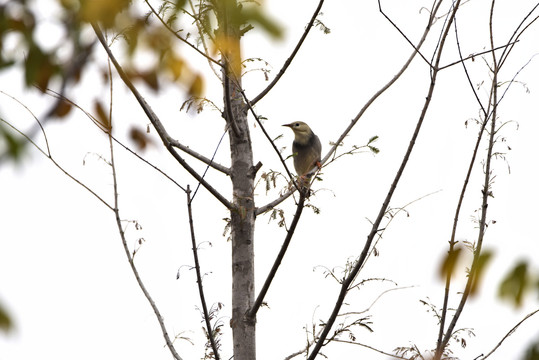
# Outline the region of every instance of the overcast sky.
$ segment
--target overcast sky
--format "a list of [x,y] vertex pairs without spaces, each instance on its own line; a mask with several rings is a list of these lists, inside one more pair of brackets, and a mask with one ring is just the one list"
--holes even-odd
[[[0,167],[0,301],[14,318],[15,330],[0,337],[0,359],[170,359],[155,316],[133,279],[111,211],[34,149],[29,149],[21,164],[3,163]],[[379,278],[349,295],[343,312],[367,311],[374,333],[359,327],[355,332],[358,341],[388,352],[399,346],[417,345],[421,351],[434,348],[438,330],[436,320],[423,301],[442,306],[443,286],[437,271],[447,247],[456,205],[479,127],[473,122],[481,112],[459,64],[440,73],[431,108],[391,206],[396,209],[420,198],[392,221],[377,246],[379,256],[370,258],[359,278]],[[320,215],[306,208],[293,241],[266,299],[270,308],[261,308],[258,318],[257,350],[260,359],[281,359],[305,346],[306,332],[328,318],[340,286],[324,270],[342,267],[359,254],[410,140],[429,86],[429,67],[417,56],[406,74],[367,111],[345,142],[343,150],[366,143],[371,136],[378,136],[379,155],[364,153],[343,157],[324,169],[310,202],[321,210]],[[466,337],[467,348],[452,344],[454,354],[468,360],[489,352],[518,321],[538,307],[537,293],[527,296],[521,309],[497,299],[498,283],[518,260],[526,259],[537,268],[537,156],[539,68],[536,57],[539,31],[536,24],[520,39],[499,78],[508,81],[521,71],[500,105],[498,122],[506,122],[495,149],[508,155],[493,162],[494,180],[487,219],[496,221],[488,227],[484,248],[494,253],[478,295],[470,300],[456,328],[474,329],[475,337]],[[321,138],[324,154],[368,99],[395,75],[413,49],[378,11],[377,1],[327,1],[320,20],[331,29],[330,35],[314,28],[284,78],[256,107],[272,137],[283,134],[276,144],[291,152],[292,132],[280,125],[296,120],[306,121]],[[122,216],[132,249],[143,239],[135,258],[142,277],[163,315],[170,334],[192,339],[176,339],[177,350],[184,359],[202,358],[204,341],[189,235],[185,194],[163,176],[116,145],[115,150]],[[74,111],[67,120],[49,122],[45,130],[54,159],[108,202],[113,200],[111,169],[102,158],[109,159],[108,140],[82,112]],[[218,316],[223,324],[223,360],[231,357],[230,304],[230,244],[224,236],[226,209],[202,188],[192,203],[208,304],[225,304]],[[179,112],[186,90],[169,88],[158,94],[142,86],[141,90],[175,139],[210,157],[224,132],[224,123],[219,113],[208,108],[200,115]],[[265,10],[283,26],[285,36],[279,41],[253,29],[244,39],[244,57],[264,58],[274,77],[304,30],[317,1],[265,1]],[[488,49],[488,5],[476,0],[464,4],[456,21],[464,56]],[[259,288],[286,234],[267,214],[258,218],[256,229],[256,275]],[[427,20],[430,1],[385,0],[386,11],[411,41],[417,42]],[[126,135],[133,123],[144,130],[149,122],[117,76],[114,80],[114,135],[132,147]],[[481,199],[482,167],[477,164],[461,214],[457,240],[474,242],[477,238],[476,222]],[[497,1],[495,21],[496,45],[504,45],[523,16],[533,7],[534,1]],[[0,72],[0,90],[17,98],[39,117],[53,100],[21,87],[20,72]],[[539,337],[539,314],[530,319],[493,355],[492,359],[518,359],[526,343]],[[90,112],[95,97],[108,101],[108,85],[102,82],[93,66],[69,95]],[[153,146],[141,154],[181,184],[196,187],[196,183],[162,148],[152,128]],[[264,163],[259,173],[284,170],[260,130],[254,123],[251,128],[256,161]],[[24,131],[35,123],[28,111],[0,93],[0,115]],[[218,82],[202,60],[188,48],[177,45],[195,69],[205,73],[207,97],[222,105]],[[331,360],[363,356],[373,360],[388,357],[354,345],[335,344],[322,350]],[[487,102],[489,74],[486,62],[480,56],[466,65],[482,102]],[[251,99],[267,85],[262,72],[252,71],[244,79],[244,88]],[[230,198],[229,179],[212,169],[205,177]],[[455,279],[451,307],[455,307],[464,283],[467,257]],[[255,190],[257,207],[267,203],[278,194],[261,185]],[[452,33],[441,63],[447,64],[459,59]],[[424,47],[425,56],[430,59],[442,22],[442,17]],[[229,165],[227,136],[216,154],[216,161]],[[282,205],[289,224],[295,207],[291,198]],[[47,21],[42,36],[56,37],[53,21]],[[105,64],[104,50],[97,46],[94,59]],[[55,7],[44,7],[39,14],[46,20]],[[485,160],[487,143],[482,143],[478,160]],[[199,172],[206,167],[186,156]],[[46,146],[42,135],[36,143]]]

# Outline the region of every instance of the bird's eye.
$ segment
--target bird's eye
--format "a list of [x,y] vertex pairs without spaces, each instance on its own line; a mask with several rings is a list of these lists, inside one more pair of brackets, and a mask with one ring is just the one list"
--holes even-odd
[[299,127],[301,125],[299,123],[295,123],[294,125],[295,127]]

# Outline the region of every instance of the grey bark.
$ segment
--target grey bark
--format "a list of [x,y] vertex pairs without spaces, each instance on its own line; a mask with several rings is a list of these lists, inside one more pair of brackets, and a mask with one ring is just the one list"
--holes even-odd
[[232,317],[230,324],[232,328],[234,360],[256,360],[256,334],[255,319],[247,319],[247,313],[253,304],[255,299],[254,286],[254,242],[255,206],[253,197],[255,173],[253,163],[253,156],[246,108],[241,92],[241,60],[240,41],[241,35],[240,24],[227,20],[227,12],[235,11],[237,5],[236,0],[228,0],[223,2],[220,11],[220,29],[227,39],[227,49],[222,53],[223,69],[223,81],[225,110],[223,114],[227,122],[230,143],[231,163],[230,174],[233,192],[233,207],[230,212],[231,237],[232,245]]

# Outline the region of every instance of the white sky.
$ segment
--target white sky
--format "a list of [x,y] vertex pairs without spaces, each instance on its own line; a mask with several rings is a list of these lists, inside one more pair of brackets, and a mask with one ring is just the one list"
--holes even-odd
[[[10,312],[17,328],[7,336],[0,335],[0,360],[45,359],[171,359],[152,311],[135,282],[124,254],[112,212],[33,149],[20,165],[4,164],[0,167],[0,301]],[[322,210],[319,216],[305,209],[294,239],[266,299],[271,309],[261,308],[258,318],[258,359],[281,359],[305,346],[305,327],[328,318],[339,288],[319,267],[336,268],[359,254],[370,227],[389,188],[419,116],[428,87],[428,67],[418,56],[404,77],[369,109],[345,142],[345,150],[378,134],[380,154],[347,156],[324,169],[318,192],[310,201]],[[399,207],[428,194],[436,192],[411,206],[392,222],[377,248],[381,254],[369,260],[360,278],[386,278],[407,289],[386,293],[371,309],[373,334],[359,328],[355,333],[359,342],[390,352],[396,347],[417,344],[422,351],[434,347],[437,334],[436,320],[418,300],[429,300],[440,307],[444,289],[436,273],[449,239],[454,211],[479,127],[463,124],[480,113],[460,65],[441,72],[433,101],[413,154],[393,200],[392,207]],[[321,139],[325,152],[373,93],[388,81],[412,51],[407,43],[377,10],[377,1],[326,1],[321,19],[331,30],[329,36],[314,28],[297,57],[279,84],[255,109],[269,119],[264,123],[271,136],[284,135],[277,143],[289,154],[292,135],[279,125],[295,120],[307,121]],[[454,354],[468,360],[488,352],[522,317],[538,307],[536,295],[527,297],[522,308],[516,309],[496,298],[498,283],[519,258],[536,265],[539,247],[535,226],[537,206],[537,114],[539,68],[536,58],[517,76],[527,87],[515,83],[500,106],[499,121],[515,121],[500,132],[511,148],[506,161],[494,161],[495,180],[488,218],[497,222],[488,228],[484,248],[495,251],[479,295],[469,302],[457,327],[474,329],[476,337],[467,339],[467,349],[453,345]],[[127,234],[131,246],[141,237],[146,240],[135,257],[140,273],[164,316],[169,333],[191,337],[195,345],[178,339],[178,351],[185,360],[203,357],[202,326],[194,272],[185,267],[192,264],[184,193],[172,183],[117,146],[116,157],[122,218],[140,222],[142,231],[129,224]],[[109,157],[106,138],[81,112],[74,112],[67,121],[51,122],[45,128],[52,153],[59,163],[108,201],[112,201],[111,170],[98,156]],[[202,263],[208,304],[223,302],[223,359],[230,358],[230,245],[222,235],[227,211],[202,188],[194,201],[195,225]],[[146,97],[173,137],[210,157],[225,127],[218,112],[207,110],[198,118],[178,111],[184,97],[182,89],[168,90],[158,95],[141,86]],[[262,58],[271,64],[270,78],[275,76],[311,17],[317,1],[266,1],[266,9],[285,27],[284,40],[272,40],[253,30],[245,38],[244,56]],[[465,3],[457,20],[464,55],[488,48],[488,7],[483,0]],[[256,228],[256,270],[259,289],[285,235],[285,230],[261,215]],[[428,16],[421,6],[430,7],[430,1],[385,0],[388,13],[412,41],[417,41]],[[127,143],[127,131],[132,123],[144,129],[148,121],[117,77],[114,83],[114,134]],[[534,1],[504,1],[496,2],[496,45],[504,44],[523,15],[533,6]],[[480,204],[482,173],[480,165],[473,175],[459,224],[458,240],[475,241],[477,231],[471,218]],[[19,88],[21,74],[1,72],[0,90],[18,98],[39,116],[52,99]],[[527,321],[491,359],[518,359],[526,343],[539,336],[539,315]],[[500,77],[506,82],[538,52],[536,25],[520,40]],[[197,183],[158,145],[141,154],[183,185]],[[91,71],[71,95],[90,112],[95,95],[107,102],[106,88]],[[363,311],[393,283],[372,282],[359,292],[350,294],[344,311]],[[258,127],[251,127],[256,161],[264,163],[260,172],[283,169]],[[0,114],[23,130],[34,123],[29,113],[0,93]],[[373,360],[388,358],[370,350],[344,344],[334,344],[322,351],[332,360],[363,356]],[[244,80],[244,89],[251,98],[267,85],[261,72],[251,72]],[[488,68],[480,57],[467,64],[474,83],[488,82]],[[229,180],[212,170],[206,178],[230,198]],[[207,72],[207,96],[221,104],[218,82]],[[206,72],[207,63],[182,46],[178,47],[196,69]],[[458,60],[452,34],[442,64]],[[259,207],[274,197],[260,186],[256,192]],[[227,166],[228,144],[225,139],[215,159]],[[429,59],[441,20],[423,50]],[[295,207],[290,199],[283,206],[290,223]],[[460,291],[465,281],[463,269],[452,292]],[[486,84],[477,91],[485,102],[488,88]],[[94,57],[103,62],[105,53],[99,46]],[[205,167],[186,156],[198,171]],[[486,148],[483,143],[479,160],[485,159]],[[496,149],[506,151],[506,145],[499,143]]]

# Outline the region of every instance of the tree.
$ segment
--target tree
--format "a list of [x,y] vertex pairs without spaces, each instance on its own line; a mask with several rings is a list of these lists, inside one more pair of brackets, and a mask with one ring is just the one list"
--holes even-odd
[[[28,51],[24,63],[25,81],[59,100],[47,111],[45,118],[67,114],[71,107],[85,108],[84,104],[69,100],[67,84],[89,68],[87,54],[104,50],[110,63],[101,73],[112,84],[116,73],[134,96],[163,145],[177,162],[228,211],[226,229],[230,229],[232,278],[231,325],[233,341],[232,352],[235,359],[255,359],[257,316],[287,251],[305,206],[319,210],[310,200],[317,197],[317,181],[312,187],[314,195],[299,186],[287,166],[275,135],[266,130],[267,123],[259,113],[266,96],[289,74],[289,67],[314,25],[328,32],[319,15],[324,1],[318,3],[299,41],[279,72],[255,97],[249,97],[244,81],[246,59],[242,55],[242,44],[249,31],[258,27],[275,36],[281,34],[276,22],[256,5],[227,0],[193,3],[185,1],[132,4],[127,1],[60,2],[67,36],[70,40],[72,55],[81,53],[81,59],[75,58],[66,65],[58,62],[58,52],[44,49],[35,38],[35,16],[29,3],[18,3],[23,15],[6,5],[2,8],[7,29],[21,34]],[[353,252],[342,273],[330,268],[325,274],[336,280],[340,288],[327,316],[307,330],[306,346],[297,355],[305,353],[309,359],[317,358],[323,346],[347,337],[356,344],[356,329],[373,330],[368,315],[350,313],[343,321],[343,309],[351,293],[379,277],[371,275],[362,275],[368,259],[378,252],[378,242],[396,214],[408,210],[391,204],[407,167],[440,85],[439,77],[457,68],[461,68],[462,89],[473,89],[469,97],[481,111],[477,120],[478,135],[460,195],[443,274],[447,278],[443,304],[432,307],[440,323],[436,345],[432,355],[436,358],[448,357],[454,349],[448,345],[451,340],[465,341],[456,325],[469,296],[476,291],[490,253],[481,250],[488,223],[487,211],[493,184],[492,159],[506,155],[494,146],[503,142],[498,115],[498,106],[510,87],[515,84],[519,71],[514,71],[505,86],[499,78],[500,72],[528,29],[534,25],[537,5],[521,13],[509,36],[499,44],[495,41],[495,2],[485,13],[490,13],[487,48],[464,56],[459,42],[463,38],[456,23],[463,5],[459,0],[449,4],[437,0],[425,12],[423,31],[416,41],[387,10],[384,2],[378,2],[379,14],[400,34],[399,41],[408,46],[409,56],[403,61],[397,74],[366,100],[348,126],[342,128],[322,161],[325,165],[338,164],[347,155],[364,151],[379,152],[375,146],[376,134],[369,134],[362,145],[343,146],[345,139],[373,105],[408,72],[413,62],[423,65],[426,89],[420,91],[415,104],[420,110],[410,142],[394,175],[387,175],[389,189],[377,211],[360,252]],[[204,106],[215,105],[224,119],[230,147],[230,167],[224,166],[216,158],[196,152],[173,137],[169,129],[172,125],[154,112],[137,80],[156,90],[163,90],[167,80],[181,84],[191,97],[183,104],[188,109],[202,110]],[[113,212],[126,254],[137,282],[152,306],[169,349],[174,358],[181,358],[157,305],[143,281],[134,259],[138,249],[129,245],[126,235],[125,218],[120,212],[115,146],[123,145],[112,132],[119,124],[113,115],[113,93],[111,89],[108,110],[103,99],[97,98],[93,103],[93,114],[87,113],[108,137],[110,154],[103,157],[112,170],[114,196],[107,200],[85,184],[81,184]],[[462,251],[457,247],[456,232],[462,201],[469,196],[467,185],[477,165],[477,157],[485,141],[488,149],[484,155],[482,195],[477,218],[478,234],[476,240],[468,240],[473,260],[456,313],[450,317],[448,313],[454,267]],[[258,291],[255,282],[255,219],[268,211],[287,225],[287,211],[276,208],[295,193],[299,193],[283,244]],[[202,285],[203,271],[199,263],[192,204],[196,191],[173,180],[186,193],[195,267],[203,317],[208,341],[206,357],[219,358],[222,323],[216,316],[218,307],[207,306]],[[262,131],[273,158],[278,158],[282,171],[262,169],[262,163],[255,163],[253,155],[253,137],[249,121]],[[26,140],[30,140],[42,130],[43,120],[33,130],[17,135],[18,126],[10,120],[3,122],[2,132],[10,154],[15,157]],[[212,68],[222,89],[222,106],[209,97],[202,97],[203,77],[193,65],[202,58]],[[230,178],[232,197],[226,196],[206,174],[184,159],[183,151]],[[469,63],[484,59],[491,79],[485,86],[487,98],[482,97],[468,71]],[[284,177],[283,192],[260,206],[254,189],[258,179],[270,189]],[[141,150],[158,142],[135,125],[126,131]],[[415,345],[396,348],[394,356],[414,358],[421,356],[421,350]],[[177,51],[176,42],[187,44],[198,60]],[[151,65],[141,64],[139,58],[146,53],[144,46],[150,45]],[[47,146],[41,150],[58,167],[62,168]],[[59,91],[54,93],[46,89],[58,78],[60,82]],[[95,34],[89,42],[83,38],[90,25]],[[193,36],[186,28],[191,21],[199,35]],[[452,63],[446,55],[448,46],[454,46]],[[126,50],[127,56],[120,60],[116,47]],[[4,66],[12,66],[11,59],[3,59]],[[313,178],[326,180],[326,176],[318,174]],[[453,31],[456,39],[449,44]],[[322,71],[314,78],[322,78]]]

